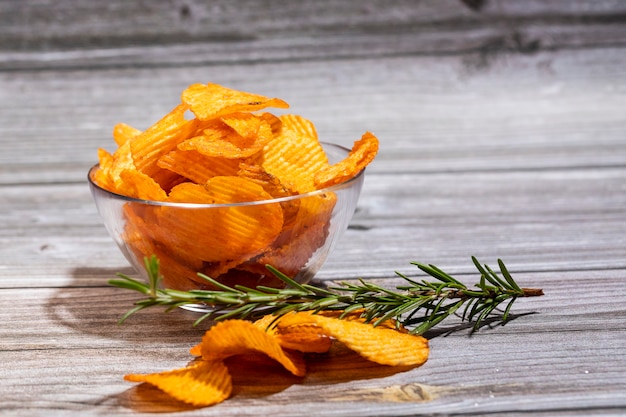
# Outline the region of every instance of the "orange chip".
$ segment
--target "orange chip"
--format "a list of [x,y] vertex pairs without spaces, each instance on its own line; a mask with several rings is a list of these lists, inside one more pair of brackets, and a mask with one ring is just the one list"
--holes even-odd
[[300,116],[288,115],[280,118],[283,123],[281,133],[266,145],[263,151],[262,165],[265,170],[276,177],[293,191],[300,194],[309,192],[315,189],[313,178],[315,173],[328,167],[328,159],[316,136],[308,129],[309,122]]
[[206,156],[194,150],[184,151],[176,149],[161,157],[158,162],[159,167],[176,173],[188,179],[197,184],[204,184],[210,179],[216,176],[236,176],[239,170],[239,165],[244,161],[240,159],[231,159]]
[[269,264],[286,274],[293,277],[305,266],[315,251],[323,245],[327,238],[332,214],[337,198],[332,192],[319,195],[314,195],[300,200],[295,215],[292,219],[286,218],[284,227],[270,250],[265,252],[251,264],[243,264],[240,268],[261,273],[265,270],[265,265]]
[[125,380],[132,382],[144,382],[155,386],[180,401],[197,406],[209,406],[225,401],[232,393],[232,380],[227,368],[222,361],[204,361],[200,360],[187,367],[164,372],[149,374],[129,374],[124,376]]
[[375,157],[378,151],[379,143],[377,138],[372,134],[368,132],[363,135],[361,139],[355,142],[351,151],[345,159],[316,173],[314,179],[316,188],[320,189],[345,182],[359,174]]
[[187,105],[199,120],[206,121],[227,114],[237,112],[248,112],[260,110],[268,107],[283,108],[289,108],[288,104],[283,100],[276,98],[270,98],[263,96],[234,90],[215,84],[210,83],[208,84],[194,84],[190,86],[183,92],[181,97],[183,102]]
[[427,339],[414,335],[383,327],[375,327],[371,324],[361,323],[357,321],[343,320],[310,313],[303,312],[285,315],[278,323],[277,327],[279,335],[285,329],[296,326],[318,326],[320,334],[335,338],[351,349],[367,359],[378,364],[396,366],[417,366],[426,362],[429,351]]
[[186,105],[179,105],[168,114],[149,128],[129,141],[133,160],[138,170],[150,176],[154,176],[160,169],[157,165],[159,158],[176,148],[176,146],[196,131],[198,120],[186,120],[184,115],[187,109]]
[[132,158],[130,147],[130,140],[122,145],[116,150],[112,156],[113,160],[111,166],[109,170],[109,175],[111,179],[115,185],[116,189],[120,189],[123,185],[122,183],[123,181],[120,177],[121,172],[127,170],[136,170],[136,167]]
[[301,356],[290,352],[284,351],[276,338],[249,321],[239,320],[228,320],[218,323],[206,332],[203,337],[200,349],[203,359],[210,361],[223,359],[232,356],[257,352],[262,353],[275,360],[294,375],[303,377],[305,373],[305,362]]
[[111,171],[113,167],[114,162],[114,158],[109,152],[104,149],[100,148],[98,151],[99,167],[94,171],[93,175],[92,180],[101,187],[112,192],[117,192],[115,184],[111,176]]
[[239,113],[223,117],[223,121],[219,123],[215,122],[203,129],[199,135],[186,140],[177,146],[179,150],[195,150],[206,156],[228,158],[247,158],[259,152],[273,137],[272,128],[270,124],[254,115]]
[[[209,262],[219,262],[225,260],[237,260],[241,262],[258,254],[275,240],[280,232],[283,222],[282,208],[278,202],[274,204],[248,205],[224,207],[200,208],[193,210],[174,207],[162,207],[159,213],[159,223],[163,230],[168,232],[168,244],[175,245],[188,251],[190,255]],[[167,201],[208,204],[223,204],[272,199],[260,186],[244,178],[232,177],[214,177],[205,185],[186,183],[180,184],[172,189]]]
[[280,118],[273,114],[268,112],[264,112],[257,114],[260,118],[270,125],[272,132],[274,136],[280,134],[282,127],[282,122]]
[[114,126],[113,137],[117,145],[120,146],[138,135],[142,132],[140,130],[128,125],[124,123],[119,123]]
[[118,187],[119,192],[127,196],[139,199],[146,200],[164,201],[167,197],[167,194],[155,180],[145,174],[134,169],[126,169],[120,172],[120,184]]
[[332,339],[328,336],[321,333],[319,327],[315,325],[298,325],[282,327],[276,336],[280,345],[284,348],[295,350],[306,353],[323,353],[328,352],[332,344]]

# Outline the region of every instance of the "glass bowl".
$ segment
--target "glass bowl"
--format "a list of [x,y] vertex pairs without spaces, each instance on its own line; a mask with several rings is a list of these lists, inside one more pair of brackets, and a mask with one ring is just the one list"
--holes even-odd
[[[89,170],[88,181],[97,209],[108,232],[132,266],[146,279],[144,258],[156,255],[160,260],[163,287],[177,290],[212,289],[209,283],[198,276],[200,272],[229,286],[240,284],[253,288],[259,285],[281,288],[285,284],[267,270],[266,265],[270,265],[301,283],[309,282],[322,266],[348,225],[355,210],[364,179],[364,171],[346,182],[309,193],[269,200],[227,204],[208,204],[176,203],[141,200],[113,193],[98,186],[92,178],[97,165]],[[322,143],[331,165],[347,157],[350,150],[334,144]],[[281,227],[276,228],[277,218]]]

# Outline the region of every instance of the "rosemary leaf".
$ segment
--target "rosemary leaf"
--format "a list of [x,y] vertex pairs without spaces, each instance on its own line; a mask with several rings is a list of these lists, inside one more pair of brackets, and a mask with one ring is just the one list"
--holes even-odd
[[390,319],[395,320],[398,326],[409,327],[412,334],[423,334],[457,312],[458,308],[464,307],[460,320],[472,322],[475,330],[506,301],[506,306],[500,320],[505,321],[509,318],[512,305],[518,298],[544,295],[541,289],[520,288],[502,262],[498,260],[501,277],[487,265],[481,265],[475,257],[471,258],[481,278],[474,288],[470,288],[438,267],[415,262],[411,263],[436,281],[412,279],[400,273],[395,272],[405,283],[393,289],[387,288],[359,279],[357,283],[342,282],[330,288],[323,288],[297,282],[268,264],[267,269],[285,283],[286,287],[281,289],[262,286],[251,288],[239,285],[232,287],[201,274],[197,274],[213,286],[215,290],[201,290],[181,291],[159,288],[162,279],[158,257],[153,256],[145,259],[148,281],[142,282],[118,273],[119,279],[110,280],[109,285],[138,292],[147,297],[136,301],[134,307],[118,321],[122,323],[135,313],[152,306],[163,306],[166,312],[182,306],[205,307],[206,312],[194,322],[194,326],[205,320],[223,320],[231,318],[254,319],[266,314],[273,314],[278,317],[293,311],[342,311],[341,317],[358,312],[368,322],[378,325]]

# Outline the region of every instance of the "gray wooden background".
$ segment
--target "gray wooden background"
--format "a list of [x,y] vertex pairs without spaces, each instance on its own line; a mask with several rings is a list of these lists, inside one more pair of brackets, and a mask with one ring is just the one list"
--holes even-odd
[[[379,1],[172,1],[0,0],[0,403],[0,416],[136,415],[169,412],[191,415],[379,416],[384,415],[625,415],[626,407],[626,1],[405,0]],[[406,372],[368,366],[358,360],[316,365],[305,380],[271,379],[252,373],[232,399],[216,407],[194,411],[121,380],[124,373],[161,371],[182,366],[205,328],[192,328],[193,313],[146,311],[121,327],[114,322],[136,299],[105,284],[117,271],[133,273],[104,230],[87,189],[85,172],[95,162],[97,147],[113,149],[112,126],[120,121],[144,129],[177,104],[181,90],[194,82],[209,82],[285,99],[293,112],[314,120],[322,139],[348,145],[369,129],[381,139],[380,155],[369,168],[360,202],[350,228],[316,279],[366,279],[393,287],[395,270],[417,276],[409,261],[433,263],[471,283],[477,280],[469,257],[473,255],[492,265],[501,257],[523,286],[544,288],[545,297],[518,301],[513,322],[472,334],[455,319],[430,335],[432,352],[426,366]]]

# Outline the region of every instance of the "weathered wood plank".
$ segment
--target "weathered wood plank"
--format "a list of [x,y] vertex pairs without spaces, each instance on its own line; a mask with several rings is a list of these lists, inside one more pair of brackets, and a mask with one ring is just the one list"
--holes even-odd
[[0,10],[0,70],[12,70],[105,66],[116,67],[190,64],[253,63],[283,60],[386,56],[402,54],[446,54],[477,50],[486,59],[502,51],[529,53],[542,49],[573,48],[624,45],[626,38],[623,24],[626,19],[626,9],[620,3],[579,0],[566,3],[555,1],[525,3],[523,7],[513,0],[488,1],[476,12],[457,0],[407,2],[403,1],[347,2],[324,1],[309,3],[279,1],[263,3],[242,1],[237,3],[222,1],[207,3],[197,1],[133,3],[119,1],[100,3],[77,0],[58,3],[32,1],[4,2]]
[[181,90],[191,83],[213,81],[236,88],[284,98],[292,105],[291,111],[309,118],[315,122],[322,139],[349,145],[366,130],[374,131],[382,141],[380,154],[370,171],[375,172],[428,172],[625,166],[626,162],[626,118],[622,109],[626,107],[626,98],[621,88],[626,82],[624,49],[599,49],[584,53],[573,51],[546,52],[530,56],[505,55],[491,62],[489,68],[478,71],[469,68],[463,56],[433,59],[420,57],[310,63],[290,63],[266,65],[186,68],[183,77],[178,69],[153,69],[0,74],[0,184],[82,182],[90,165],[96,162],[96,148],[115,149],[110,133],[115,123],[125,122],[144,130],[177,104]]
[[[492,264],[499,256],[514,268],[526,271],[559,270],[563,271],[625,267],[626,205],[626,168],[608,168],[592,170],[561,170],[416,174],[368,174],[358,207],[349,229],[320,273],[320,279],[388,276],[397,270],[412,274],[416,269],[408,264],[412,261],[434,263],[464,274],[472,270],[470,256],[474,255]],[[128,272],[128,265],[104,230],[86,185],[44,185],[0,187],[3,210],[0,214],[0,247],[3,254],[0,288],[77,285],[102,285],[118,271]]]
[[[471,336],[456,318],[431,336],[432,356],[424,367],[406,371],[374,366],[340,350],[328,360],[320,358],[311,363],[305,379],[292,378],[281,372],[249,369],[235,381],[241,384],[232,400],[213,408],[199,410],[201,415],[227,415],[273,412],[297,416],[320,415],[410,415],[443,412],[495,412],[567,410],[573,414],[626,405],[623,354],[626,344],[623,322],[626,291],[616,291],[611,299],[606,299],[606,292],[620,287],[623,271],[573,271],[566,279],[560,272],[531,273],[527,284],[544,287],[546,297],[519,301],[513,312],[534,314],[516,317],[504,327],[485,328]],[[0,290],[0,298],[15,300],[14,308],[0,310],[2,340],[8,340],[0,348],[3,359],[13,365],[0,375],[0,408],[10,411],[65,410],[69,415],[84,408],[118,414],[181,409],[181,405],[156,394],[148,388],[136,388],[122,380],[122,374],[130,372],[152,372],[184,366],[190,358],[187,350],[199,340],[204,328],[192,328],[193,313],[178,310],[164,316],[159,310],[145,310],[121,326],[115,324],[117,317],[130,306],[133,297],[111,288],[60,288],[56,289]],[[578,297],[563,289],[564,284],[585,293],[585,297]],[[31,390],[15,391],[15,386],[30,386]],[[93,349],[98,349],[98,360],[94,360]],[[576,351],[577,358],[572,362],[571,351]],[[18,322],[11,320],[17,315],[24,318]]]

